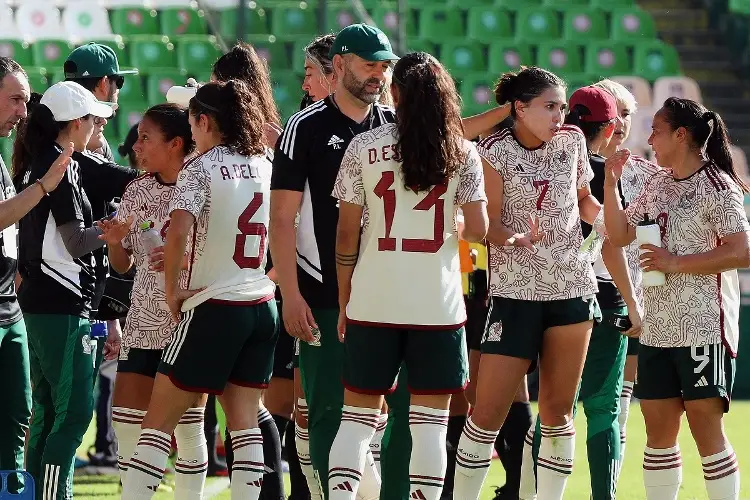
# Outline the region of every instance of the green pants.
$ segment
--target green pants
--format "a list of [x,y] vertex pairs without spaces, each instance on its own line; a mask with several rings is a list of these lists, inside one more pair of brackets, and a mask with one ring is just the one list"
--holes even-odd
[[37,499],[56,499],[64,500],[72,497],[72,477],[75,453],[91,421],[93,409],[93,382],[96,348],[91,342],[89,320],[75,316],[44,314],[26,314],[25,318],[29,341],[31,378],[33,389],[33,413],[27,455],[27,469],[35,479]]
[[[308,427],[310,439],[310,452],[312,464],[320,483],[326,499],[328,498],[328,463],[330,450],[339,428],[342,413],[344,388],[342,379],[344,355],[344,344],[339,341],[337,332],[338,309],[312,309],[313,315],[320,330],[320,346],[313,346],[301,341],[299,359],[303,390],[308,404]],[[381,456],[405,455],[405,466],[389,468],[391,481],[398,477],[398,485],[405,481],[406,493],[402,496],[381,496],[381,500],[398,500],[408,498],[408,466],[411,446],[408,419],[409,399],[405,399],[405,406],[398,401],[393,405],[392,397],[387,397],[388,405],[396,409],[393,423],[389,417],[389,427],[393,426],[398,437],[390,440],[394,443],[390,448],[384,444]],[[404,383],[403,391],[407,390]]]
[[[592,500],[615,500],[618,465],[620,454],[620,441],[618,417],[620,412],[619,399],[622,390],[624,369],[627,353],[627,337],[608,323],[614,314],[623,315],[627,314],[627,308],[622,308],[602,310],[602,321],[594,327],[589,345],[579,390],[578,399],[582,402],[587,421],[587,452],[591,478]],[[540,422],[537,418],[533,455],[536,462],[541,435]]]
[[[0,470],[22,470],[24,466],[24,453],[25,437],[31,413],[31,388],[29,370],[29,353],[25,323],[22,318],[14,323],[0,328],[0,379],[4,383],[2,402],[0,406]],[[12,493],[18,493],[22,485],[18,476],[10,476],[8,480],[8,490]]]

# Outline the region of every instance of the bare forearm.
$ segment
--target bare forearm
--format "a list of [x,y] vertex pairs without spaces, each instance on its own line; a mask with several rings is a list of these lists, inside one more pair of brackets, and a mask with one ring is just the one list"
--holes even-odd
[[276,272],[279,285],[283,296],[290,296],[299,294],[299,287],[297,279],[296,248],[296,232],[293,221],[289,223],[276,223],[270,233],[270,247],[274,268]]
[[510,108],[507,106],[499,106],[474,116],[463,119],[462,121],[464,128],[464,137],[468,140],[472,140],[484,133],[490,130],[508,117]]
[[165,289],[168,295],[169,295],[179,288],[179,275],[182,268],[185,249],[188,235],[188,231],[178,231],[173,225],[168,232],[166,242],[164,248],[164,262],[165,284]]
[[609,241],[614,245],[620,247],[624,247],[632,241],[632,237],[628,233],[629,224],[625,212],[622,207],[616,185],[609,185],[605,182],[604,189],[604,219]]
[[623,248],[615,246],[608,241],[605,241],[602,247],[602,259],[613,280],[615,285],[628,306],[635,304],[635,295],[624,250]]
[[339,295],[339,306],[342,310],[345,309],[349,301],[351,290],[351,281],[358,258],[358,252],[359,234],[338,233],[337,237],[336,248],[336,266]]
[[495,223],[491,222],[490,223],[486,237],[487,241],[488,241],[498,246],[504,246],[506,241],[517,233],[499,223]]
[[740,249],[733,245],[723,244],[710,251],[702,253],[690,255],[677,256],[677,272],[685,274],[706,275],[710,275],[736,269],[746,268],[750,264],[748,254],[746,249]]
[[578,201],[580,218],[589,225],[593,225],[601,209],[601,205],[593,195],[589,194]]
[[0,202],[0,231],[16,223],[28,213],[31,209],[37,205],[44,195],[42,188],[38,183],[34,183],[25,189],[20,193],[4,201]]
[[119,243],[111,245],[108,245],[108,257],[111,265],[114,270],[119,273],[122,274],[126,273],[131,268],[133,261],[131,254]]

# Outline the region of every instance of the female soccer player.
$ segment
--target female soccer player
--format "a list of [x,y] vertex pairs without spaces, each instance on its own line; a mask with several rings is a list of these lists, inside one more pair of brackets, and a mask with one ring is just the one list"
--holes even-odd
[[490,463],[492,446],[525,373],[538,358],[540,366],[539,410],[542,427],[538,482],[540,500],[560,499],[572,467],[575,434],[571,413],[594,319],[599,315],[595,295],[597,288],[592,266],[579,251],[582,239],[580,220],[593,224],[601,208],[589,191],[588,183],[592,176],[584,135],[577,127],[561,126],[566,104],[564,83],[554,74],[531,66],[519,72],[504,74],[495,91],[497,103],[510,102],[514,125],[483,140],[477,148],[483,159],[491,225],[488,233],[491,307],[482,348],[475,408],[467,423],[459,445],[454,492],[455,497],[468,500],[477,499]]
[[[92,341],[89,317],[95,297],[96,268],[93,252],[105,243],[98,239],[99,231],[94,225],[91,205],[83,190],[79,162],[71,160],[66,175],[53,192],[51,184],[44,185],[45,173],[53,169],[60,154],[73,155],[71,148],[65,150],[60,146],[72,143],[74,151],[83,151],[97,128],[96,122],[112,115],[112,106],[95,100],[92,93],[75,82],[61,82],[47,89],[16,140],[14,163],[17,192],[37,183],[47,196],[19,222],[19,270],[23,279],[18,295],[28,334],[33,395],[33,413],[26,461],[27,469],[46,498],[61,500],[73,496],[71,471],[76,450],[91,420],[93,409],[93,384],[96,343]],[[113,359],[118,355],[119,345],[105,345],[105,357]]]
[[608,160],[605,188],[605,218],[608,235],[614,244],[625,246],[636,239],[635,227],[647,217],[658,222],[661,230],[661,246],[641,245],[643,272],[660,271],[666,275],[665,285],[644,288],[645,317],[638,362],[638,384],[636,388],[646,425],[647,441],[643,465],[646,493],[649,500],[675,500],[681,483],[682,465],[677,439],[682,413],[686,411],[692,434],[701,457],[708,495],[711,500],[738,498],[740,477],[736,456],[723,431],[723,415],[729,408],[738,338],[739,288],[736,269],[750,266],[749,224],[743,206],[743,193],[748,189],[733,168],[725,125],[720,116],[690,99],[668,98],[655,117],[649,142],[662,169],[649,181],[640,196],[623,211],[615,188],[629,155],[627,150],[620,151]]
[[[215,393],[225,411],[234,450],[231,490],[233,499],[258,500],[264,475],[263,441],[258,424],[258,409],[261,393],[270,379],[277,333],[277,320],[273,283],[264,273],[271,166],[265,154],[265,124],[258,100],[242,81],[232,80],[228,82],[213,82],[201,87],[190,101],[188,116],[199,156],[187,163],[180,172],[170,204],[170,224],[164,249],[166,299],[173,317],[179,322],[163,355],[140,436],[123,484],[123,498],[128,500],[150,498],[163,473],[169,451],[170,435],[181,417],[201,392]],[[188,281],[186,289],[178,283],[186,249],[188,253]],[[191,232],[193,237],[189,248],[186,243]]]
[[[637,103],[635,97],[622,84],[605,78],[593,85],[607,91],[614,96],[617,102],[618,117],[613,135],[609,144],[599,153],[607,159],[622,148],[629,135],[633,116],[637,111]],[[628,340],[628,348],[624,374],[623,387],[620,399],[620,413],[618,418],[620,430],[620,455],[619,466],[621,467],[624,459],[627,421],[637,370],[638,338],[631,336]],[[620,183],[625,205],[633,202],[641,192],[646,183],[659,169],[657,165],[640,156],[631,154],[623,170],[623,175]],[[637,242],[635,241],[625,248],[637,305],[642,312],[643,304],[642,271],[640,265],[640,253]]]
[[[344,410],[341,425],[330,452],[329,499],[355,499],[364,466],[366,448],[374,433],[384,395],[394,387],[402,361],[406,364],[411,395],[410,426],[413,443],[410,468],[410,498],[439,499],[442,489],[446,464],[445,440],[450,394],[463,391],[468,375],[463,324],[466,318],[458,259],[458,236],[468,241],[482,241],[488,226],[480,161],[473,146],[463,138],[459,103],[453,80],[436,59],[425,53],[410,53],[399,60],[394,69],[392,91],[396,105],[396,122],[356,136],[345,154],[332,194],[341,201],[336,248],[340,308],[338,331],[346,346]],[[462,207],[465,222],[454,230],[456,208]],[[360,246],[360,221],[365,214]],[[381,298],[375,304],[371,299],[373,293]]]
[[[118,459],[121,476],[125,478],[131,456],[136,447],[163,351],[170,339],[176,325],[167,306],[164,289],[159,283],[163,278],[163,248],[159,247],[149,254],[140,235],[144,223],[165,236],[169,226],[169,204],[176,188],[176,182],[185,159],[195,148],[185,109],[175,104],[161,104],[148,109],[138,127],[138,136],[133,148],[139,166],[148,173],[129,183],[118,210],[117,221],[101,221],[100,226],[104,233],[101,237],[108,245],[110,263],[116,272],[125,273],[135,264],[136,270],[132,299],[125,326],[113,399],[113,423],[118,441]],[[194,405],[181,417],[175,429],[178,452],[175,468],[175,497],[189,499],[201,499],[208,460],[203,428],[205,395],[197,397]],[[187,273],[183,271],[180,276],[183,286],[187,279]]]

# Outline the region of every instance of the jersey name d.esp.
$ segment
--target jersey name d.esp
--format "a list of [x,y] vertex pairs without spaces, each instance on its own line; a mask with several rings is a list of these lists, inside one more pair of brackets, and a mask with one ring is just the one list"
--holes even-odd
[[[661,170],[659,166],[637,155],[631,155],[623,170],[620,182],[621,191],[625,202],[624,206],[627,208],[640,194],[643,190],[647,182]],[[637,240],[633,240],[625,249],[631,279],[637,303],[642,307],[643,303],[642,270],[640,263],[640,250]]]
[[519,247],[507,247],[489,243],[489,295],[515,299],[539,301],[558,300],[588,296],[597,293],[596,277],[588,258],[579,251],[583,240],[578,202],[577,190],[586,186],[593,177],[584,136],[577,127],[564,126],[549,142],[534,150],[527,149],[518,142],[510,128],[501,130],[481,141],[477,147],[478,153],[503,177],[503,199],[501,223],[515,233],[527,233],[530,229],[530,216],[538,217],[540,230],[544,232],[542,240],[536,243],[534,251]]
[[[626,212],[630,224],[636,226],[647,215],[658,222],[661,230],[662,246],[674,255],[692,255],[708,252],[718,247],[721,239],[729,235],[750,230],[743,204],[743,194],[732,178],[712,163],[708,163],[688,178],[674,180],[671,169],[662,169],[653,176],[637,199],[630,204]],[[740,293],[737,270],[710,275],[676,273],[666,274],[666,285],[644,288],[644,326],[640,341],[645,345],[664,348],[699,346],[722,343],[736,356],[738,346]]]
[[486,201],[481,161],[473,145],[464,140],[465,161],[446,185],[438,185],[426,192],[417,193],[404,187],[400,161],[396,147],[398,137],[396,124],[388,124],[356,136],[347,149],[333,191],[333,196],[342,201],[363,206],[363,225],[358,261],[353,273],[351,294],[347,309],[347,319],[354,323],[407,328],[457,329],[467,320],[464,306],[455,218],[458,206],[475,201]]
[[181,311],[187,311],[208,300],[225,302],[231,305],[254,305],[274,298],[275,284],[265,275],[265,268],[269,215],[271,163],[265,156],[248,157],[236,153],[226,146],[217,146],[189,162],[180,173],[170,206],[170,215],[176,210],[185,210],[195,217],[194,235],[189,249],[188,288],[203,290],[184,302]]
[[[140,237],[142,223],[149,222],[161,235],[165,241],[169,223],[169,209],[172,196],[176,189],[175,184],[163,183],[156,174],[145,174],[132,181],[126,189],[118,209],[117,218],[124,221],[132,214],[134,221],[130,230],[122,242],[122,246],[132,254],[136,271],[131,298],[131,306],[127,315],[122,342],[121,359],[126,359],[129,348],[150,349],[162,349],[168,344],[175,324],[167,304],[163,287],[157,286],[158,273],[150,269],[148,256]],[[187,288],[187,272],[180,272],[180,285]]]

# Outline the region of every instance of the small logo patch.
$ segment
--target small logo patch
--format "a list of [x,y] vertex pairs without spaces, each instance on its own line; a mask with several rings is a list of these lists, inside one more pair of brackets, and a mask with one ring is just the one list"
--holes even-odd
[[502,334],[502,322],[496,322],[491,324],[488,328],[485,333],[485,337],[483,342],[497,342],[501,340]]
[[82,338],[83,352],[88,355],[92,353],[91,339],[89,335],[84,335]]

